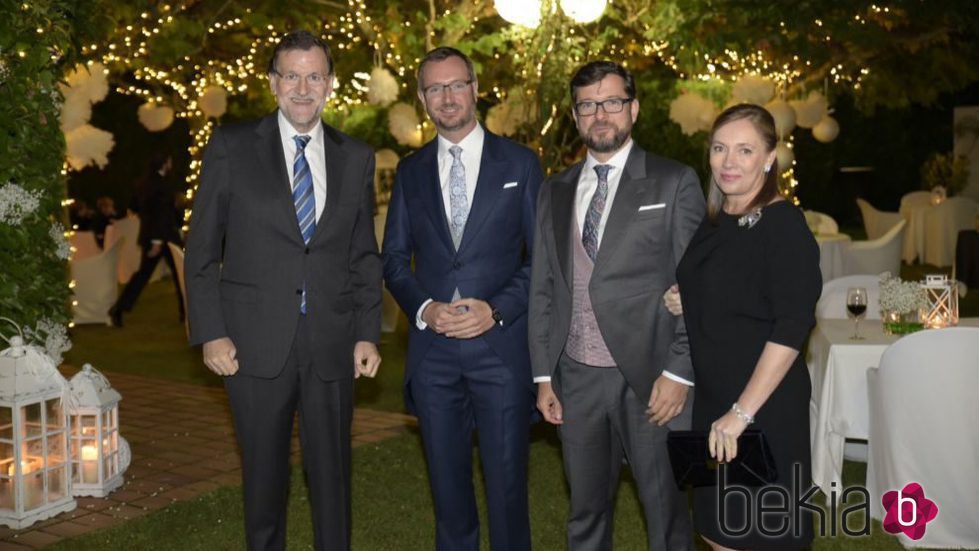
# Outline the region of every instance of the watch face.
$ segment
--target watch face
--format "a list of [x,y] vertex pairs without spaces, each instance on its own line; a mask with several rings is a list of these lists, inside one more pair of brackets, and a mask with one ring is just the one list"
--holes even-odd
[[493,310],[492,314],[492,318],[495,322],[500,323],[502,322],[503,317],[501,313],[497,310]]

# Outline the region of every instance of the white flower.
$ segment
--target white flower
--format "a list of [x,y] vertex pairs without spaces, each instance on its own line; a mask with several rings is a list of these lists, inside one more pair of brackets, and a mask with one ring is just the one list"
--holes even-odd
[[928,306],[926,293],[917,282],[904,281],[896,277],[892,277],[888,271],[880,275],[880,290],[879,303],[882,311],[886,312],[911,313]]
[[32,214],[38,209],[41,195],[40,191],[36,190],[28,191],[16,184],[10,182],[0,187],[0,222],[10,225],[18,225],[26,218]]
[[71,247],[64,234],[66,229],[59,223],[61,222],[53,221],[49,231],[49,235],[56,247],[55,252],[56,255],[63,260],[68,260],[71,252]]
[[71,349],[72,345],[67,333],[67,329],[65,325],[55,322],[48,318],[41,318],[37,323],[33,330],[29,327],[24,328],[24,336],[30,342],[34,342],[43,347],[48,355],[53,361],[55,365],[60,365],[63,360],[62,354]]
[[399,86],[397,81],[393,75],[385,68],[377,67],[372,70],[369,81],[367,94],[369,103],[385,107],[396,101],[399,93]]

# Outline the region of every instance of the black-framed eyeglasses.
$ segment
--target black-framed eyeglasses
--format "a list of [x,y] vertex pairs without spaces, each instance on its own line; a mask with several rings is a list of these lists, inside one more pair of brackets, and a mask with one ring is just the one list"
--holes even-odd
[[303,78],[308,85],[317,87],[322,86],[327,82],[328,77],[317,73],[312,73],[304,77],[294,72],[290,72],[283,74],[276,71],[271,71],[286,83],[291,86],[297,85]]
[[426,98],[432,98],[441,95],[444,91],[448,91],[453,94],[459,94],[466,90],[474,82],[473,78],[465,81],[461,80],[454,81],[446,84],[435,84],[428,86],[423,89],[423,93]]
[[606,114],[612,114],[621,112],[627,104],[632,102],[635,98],[610,98],[602,101],[584,101],[576,103],[574,107],[576,113],[580,116],[587,116],[594,115],[600,106]]

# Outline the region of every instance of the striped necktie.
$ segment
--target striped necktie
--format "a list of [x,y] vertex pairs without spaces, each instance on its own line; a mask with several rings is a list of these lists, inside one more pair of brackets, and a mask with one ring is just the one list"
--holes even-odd
[[[304,152],[306,146],[311,138],[307,135],[299,135],[294,137],[296,152],[293,167],[293,182],[292,195],[295,206],[299,228],[305,243],[308,244],[314,233],[316,225],[315,214],[315,201],[311,171]],[[306,313],[306,294],[304,281],[300,307],[300,311],[304,314]]]
[[613,166],[605,164],[594,166],[598,181],[598,186],[592,197],[588,208],[582,233],[582,244],[589,258],[594,262],[597,256],[599,245],[598,232],[600,223],[606,202],[608,190],[608,175]]

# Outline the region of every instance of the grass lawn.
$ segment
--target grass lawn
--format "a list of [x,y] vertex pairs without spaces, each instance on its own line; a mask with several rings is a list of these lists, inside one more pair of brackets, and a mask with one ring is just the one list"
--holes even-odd
[[[434,520],[421,446],[418,434],[410,434],[353,450],[353,548],[359,550],[421,550],[434,548]],[[205,385],[221,385],[219,377],[211,375],[201,363],[199,349],[187,346],[183,326],[177,322],[172,288],[167,280],[149,285],[136,308],[125,320],[125,327],[82,326],[71,330],[75,347],[65,357],[74,366],[88,361],[111,376],[112,372],[126,372]],[[112,549],[211,550],[244,549],[240,486],[228,486],[189,502],[182,502],[122,525],[68,540],[51,549],[76,551]],[[544,550],[563,549],[567,497],[558,444],[551,426],[537,425],[533,434],[529,480],[534,548]],[[403,411],[401,387],[406,336],[403,318],[399,332],[386,336],[380,348],[384,361],[377,379],[357,382],[357,406],[392,411]],[[615,549],[645,549],[644,528],[634,488],[625,470],[615,512]],[[312,530],[301,470],[295,469],[289,507],[289,549],[312,549]],[[820,537],[813,548],[817,550],[901,550],[897,540],[883,532],[879,523],[873,522],[870,538]],[[865,479],[865,465],[847,462],[844,468],[844,484],[857,484]],[[979,291],[975,291],[961,302],[962,316],[979,316]],[[927,267],[905,267],[903,277],[916,279],[935,270]],[[485,511],[481,502],[482,525],[486,526]],[[482,496],[481,481],[477,479],[477,493]],[[489,549],[484,530],[483,549]],[[701,542],[697,549],[708,549]]]

